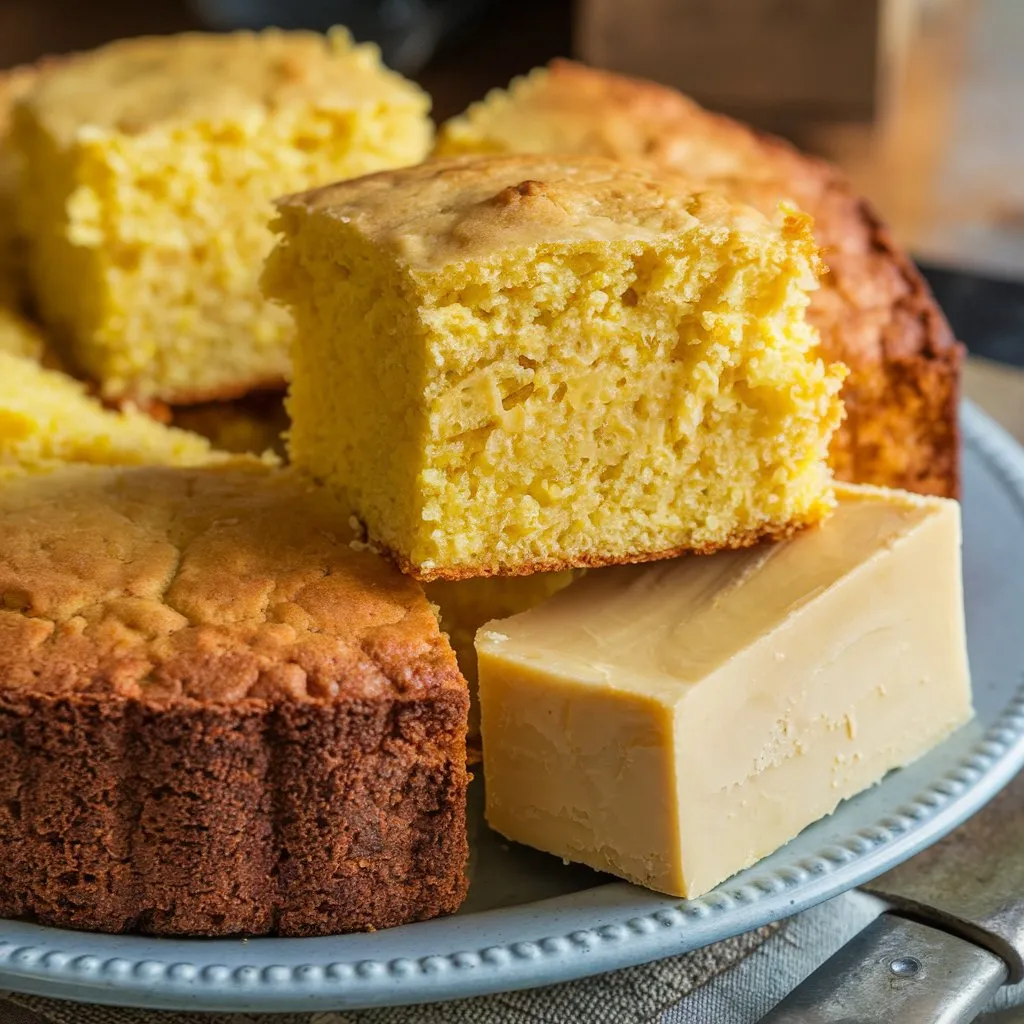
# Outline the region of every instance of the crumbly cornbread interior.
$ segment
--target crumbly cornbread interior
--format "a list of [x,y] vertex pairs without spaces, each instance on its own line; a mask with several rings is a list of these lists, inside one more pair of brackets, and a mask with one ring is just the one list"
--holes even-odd
[[806,218],[789,212],[776,223],[710,193],[696,194],[680,180],[598,159],[507,158],[430,164],[344,183],[281,201],[277,228],[284,236],[264,272],[265,289],[291,306],[297,322],[289,445],[292,462],[343,491],[374,539],[395,554],[405,570],[423,579],[525,573],[744,544],[824,517],[833,503],[824,455],[840,416],[841,367],[826,368],[814,353],[817,337],[803,317],[819,264]]
[[62,338],[79,369],[99,382],[106,397],[185,402],[236,396],[263,385],[281,385],[288,373],[289,317],[260,298],[256,277],[272,241],[266,226],[274,197],[322,182],[414,162],[426,156],[432,137],[427,94],[381,65],[376,47],[353,44],[345,32],[317,33],[260,32],[125,40],[67,60],[49,72],[15,110],[12,139],[25,167],[20,205],[24,229],[30,243],[30,270],[41,314]]
[[226,462],[232,457],[212,450],[208,441],[196,434],[166,426],[133,409],[113,410],[105,408],[81,383],[56,370],[47,369],[22,356],[0,350],[0,476],[14,469],[48,469],[59,463],[88,463],[114,465],[164,465],[197,466]]
[[830,445],[830,461],[837,478],[955,497],[959,487],[957,413],[960,352],[952,334],[918,272],[865,199],[857,194],[840,170],[785,143],[704,108],[672,88],[557,59],[494,90],[440,127],[434,155],[525,153],[591,154],[671,168],[770,215],[786,198],[814,217],[814,233],[829,269],[809,306],[808,317],[820,332],[822,357],[844,363],[850,372],[842,390],[846,416]]

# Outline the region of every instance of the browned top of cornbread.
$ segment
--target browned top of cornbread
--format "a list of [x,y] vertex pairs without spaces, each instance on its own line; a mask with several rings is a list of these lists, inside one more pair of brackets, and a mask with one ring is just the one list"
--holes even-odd
[[440,688],[464,688],[452,652],[420,587],[352,538],[337,507],[321,492],[288,472],[246,467],[202,469],[72,467],[50,473],[6,480],[0,498],[0,689],[41,693],[84,692],[164,703],[186,700],[229,704],[245,701],[364,699],[420,695]]
[[355,45],[345,30],[337,29],[325,34],[269,30],[259,33],[202,34],[198,33],[125,39],[64,60],[24,101],[51,132],[66,144],[82,130],[109,130],[135,136],[156,126],[201,120],[217,124],[310,104],[326,109],[361,109],[384,101],[412,103],[428,109],[430,100],[419,88],[381,65],[374,45]]
[[[778,231],[766,217],[749,206],[693,186],[686,178],[651,166],[631,166],[603,157],[514,155],[497,157],[469,157],[428,163],[340,182],[278,200],[278,210],[317,213],[355,228],[372,243],[391,250],[406,266],[427,270],[459,261],[482,260],[502,249],[543,244],[666,239],[691,230],[699,224],[713,230],[739,230],[772,238]],[[810,239],[805,219],[797,216],[786,221],[787,230]]]
[[855,194],[837,167],[802,153],[782,140],[759,133],[727,117],[709,112],[673,89],[557,59],[547,68],[512,84],[508,99],[491,95],[487,105],[500,104],[489,121],[486,107],[474,107],[442,129],[438,148],[441,155],[459,153],[458,124],[464,118],[485,135],[496,152],[585,153],[620,159],[642,158],[676,170],[699,182],[722,187],[765,212],[773,210],[781,199],[790,199],[814,217],[816,238],[831,271],[812,300],[810,316],[821,331],[827,355],[854,365],[918,356],[943,356],[956,349],[954,338],[917,270],[897,247],[866,201]]

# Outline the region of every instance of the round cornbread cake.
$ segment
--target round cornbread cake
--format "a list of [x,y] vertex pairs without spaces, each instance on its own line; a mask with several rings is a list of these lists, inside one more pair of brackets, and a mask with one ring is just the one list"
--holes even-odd
[[466,892],[466,685],[421,589],[338,527],[338,511],[324,495],[283,471],[238,465],[206,469],[73,467],[9,479],[0,494],[0,915],[79,929],[176,935],[313,935],[391,926],[456,910]]
[[839,479],[956,497],[959,485],[958,396],[962,352],[919,272],[866,201],[855,193],[838,168],[802,153],[787,143],[705,109],[673,89],[560,60],[513,82],[507,90],[497,90],[442,127],[435,152],[439,156],[512,153],[589,154],[631,161],[647,160],[724,191],[770,214],[786,198],[813,216],[815,236],[830,270],[811,299],[808,316],[821,333],[823,358],[844,363],[851,371],[842,389],[847,416],[831,441],[830,459]]

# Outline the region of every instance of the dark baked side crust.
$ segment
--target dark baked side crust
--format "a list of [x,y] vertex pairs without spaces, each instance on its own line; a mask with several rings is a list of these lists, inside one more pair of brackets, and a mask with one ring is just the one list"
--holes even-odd
[[468,696],[453,688],[411,698],[208,705],[197,701],[165,705],[90,693],[54,695],[0,692],[0,917],[28,918],[43,924],[97,931],[202,936],[265,935],[309,936],[386,927],[455,911],[466,894],[465,730]]

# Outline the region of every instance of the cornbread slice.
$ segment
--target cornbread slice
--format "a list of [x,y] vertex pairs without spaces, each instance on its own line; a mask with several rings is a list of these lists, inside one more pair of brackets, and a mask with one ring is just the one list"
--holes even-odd
[[851,372],[842,392],[848,414],[831,442],[830,461],[839,478],[955,497],[959,487],[959,441],[957,415],[962,351],[920,274],[865,199],[856,194],[839,169],[795,150],[791,145],[704,109],[671,88],[559,60],[492,93],[441,128],[436,149],[438,156],[505,153],[590,154],[634,161],[641,159],[675,170],[771,214],[785,198],[813,216],[815,236],[830,270],[812,297],[807,316],[821,333],[823,358],[847,364]]
[[114,465],[170,465],[195,466],[229,459],[227,455],[213,451],[208,441],[197,434],[166,426],[133,409],[109,410],[87,393],[84,384],[58,371],[45,368],[27,358],[0,350],[0,468],[19,467],[25,469],[51,468],[54,462],[81,462]]
[[265,271],[266,292],[290,305],[297,322],[289,447],[292,462],[342,492],[374,541],[390,551],[405,571],[423,580],[523,574],[745,545],[817,521],[833,507],[825,449],[842,413],[837,396],[843,370],[821,364],[804,312],[819,264],[806,217],[789,213],[774,223],[715,194],[694,192],[683,179],[605,160],[513,157],[433,163],[335,185],[281,200],[276,228],[284,235]]
[[327,495],[285,471],[238,464],[207,469],[66,467],[50,474],[15,477],[0,492],[0,917],[28,917],[42,924],[98,931],[183,935],[312,935],[392,926],[455,911],[466,893],[466,685],[421,589],[364,548],[355,550]]
[[971,700],[961,579],[959,506],[953,500],[841,485],[835,515],[826,523],[779,544],[710,556],[596,570],[534,610],[486,625],[477,636],[488,823],[509,838],[677,896],[696,897],[781,846],[808,825],[891,770],[915,760],[971,717]]
[[383,66],[374,46],[354,46],[347,34],[268,31],[260,34],[186,35],[121,41],[67,60],[50,70],[15,109],[13,140],[24,166],[21,212],[28,241],[30,270],[42,318],[57,331],[79,369],[100,383],[104,397],[179,403],[234,397],[261,386],[281,386],[288,372],[289,319],[260,298],[256,278],[272,239],[267,227],[272,197],[323,182],[417,161],[428,152],[432,136],[426,94]]

